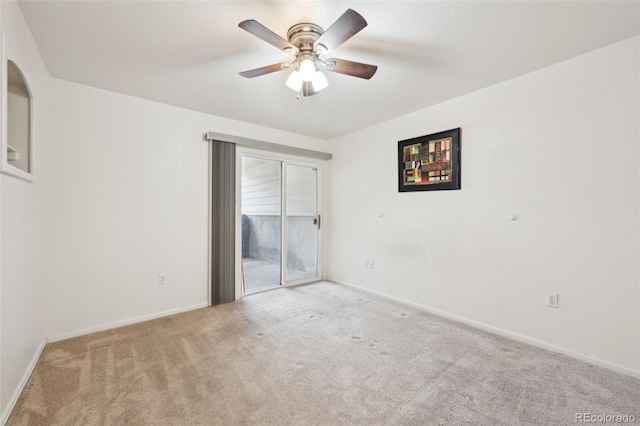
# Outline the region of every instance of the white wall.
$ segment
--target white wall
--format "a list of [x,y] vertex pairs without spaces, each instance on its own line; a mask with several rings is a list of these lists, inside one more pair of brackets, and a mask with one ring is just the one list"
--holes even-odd
[[1,344],[0,367],[0,413],[6,417],[8,405],[16,395],[16,391],[28,370],[31,361],[43,343],[45,334],[44,313],[44,283],[46,279],[43,260],[45,255],[48,225],[47,197],[49,187],[48,162],[49,140],[43,132],[39,118],[48,115],[42,104],[38,102],[38,95],[46,92],[48,74],[34,42],[15,2],[4,2],[0,3],[2,30],[4,34],[6,58],[12,60],[21,68],[34,94],[35,137],[37,155],[35,161],[36,183],[28,183],[6,175],[0,175],[0,243],[1,247],[0,270],[0,336]]
[[[59,338],[137,318],[207,304],[208,144],[201,139],[207,130],[320,150],[327,142],[203,114],[53,79],[48,87],[46,131],[56,149],[52,152],[53,176],[51,219],[55,225],[50,234],[52,242],[47,269],[48,273],[46,321],[48,335]],[[168,284],[163,286],[157,284],[157,274],[165,274]]]
[[[474,93],[333,140],[329,176],[329,198],[327,247],[329,279],[360,286],[487,326],[633,374],[640,375],[639,200],[639,38],[636,37]],[[397,141],[461,126],[462,168],[462,190],[456,191],[397,193]],[[545,307],[545,292],[559,293],[559,310]],[[362,268],[364,258],[375,259],[375,270]],[[519,216],[516,222],[508,220],[510,213]]]

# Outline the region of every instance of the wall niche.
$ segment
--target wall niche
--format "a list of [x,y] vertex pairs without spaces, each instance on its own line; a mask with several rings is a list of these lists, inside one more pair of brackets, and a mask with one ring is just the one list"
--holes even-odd
[[33,165],[33,96],[27,80],[23,72],[14,61],[7,59],[3,56],[2,67],[2,104],[3,108],[2,127],[2,142],[0,168],[0,172],[30,182],[34,182]]

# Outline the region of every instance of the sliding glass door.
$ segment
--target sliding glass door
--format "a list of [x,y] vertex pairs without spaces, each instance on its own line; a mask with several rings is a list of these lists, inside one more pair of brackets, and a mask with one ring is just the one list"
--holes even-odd
[[240,184],[241,236],[241,256],[240,263],[243,293],[251,293],[273,288],[286,284],[295,284],[319,279],[319,252],[321,218],[319,212],[319,175],[318,166],[285,160],[246,154],[242,154],[239,163]]

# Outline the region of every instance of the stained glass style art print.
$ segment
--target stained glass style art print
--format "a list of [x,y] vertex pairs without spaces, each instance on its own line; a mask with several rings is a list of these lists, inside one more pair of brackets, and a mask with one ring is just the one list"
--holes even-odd
[[433,134],[410,139],[398,142],[399,192],[438,190],[461,189],[460,174],[460,128],[450,130]]

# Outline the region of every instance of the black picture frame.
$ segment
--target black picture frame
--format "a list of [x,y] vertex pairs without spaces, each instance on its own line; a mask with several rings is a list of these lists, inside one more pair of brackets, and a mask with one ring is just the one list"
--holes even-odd
[[461,170],[460,127],[449,130],[405,140],[398,141],[398,192],[449,190],[461,190]]

